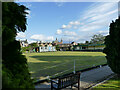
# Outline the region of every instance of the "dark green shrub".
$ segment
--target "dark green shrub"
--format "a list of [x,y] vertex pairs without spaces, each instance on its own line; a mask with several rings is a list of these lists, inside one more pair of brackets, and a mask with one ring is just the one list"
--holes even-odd
[[31,80],[29,71],[28,70],[28,66],[26,57],[23,55],[22,55],[21,51],[20,42],[15,40],[17,33],[18,32],[22,31],[23,33],[26,29],[26,14],[28,14],[24,11],[28,10],[25,6],[17,4],[18,3],[10,2],[3,2],[2,5],[2,23],[2,65],[3,63],[2,69],[3,67],[2,76],[2,85],[3,90],[6,88],[25,88],[25,90],[29,90],[31,88],[35,89],[34,88],[33,81]]
[[115,22],[113,20],[112,23],[110,25],[110,31],[108,36],[106,36],[105,40],[105,44],[106,46],[103,52],[106,54],[107,62],[110,67],[112,70],[114,72],[118,74],[120,74],[120,16],[119,19],[116,19]]

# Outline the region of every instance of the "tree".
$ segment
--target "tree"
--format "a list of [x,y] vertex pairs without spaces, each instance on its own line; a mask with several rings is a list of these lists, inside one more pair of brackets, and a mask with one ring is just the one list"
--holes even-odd
[[34,48],[32,48],[29,46],[25,47],[21,47],[21,50],[24,54],[25,51],[29,51],[33,49]]
[[110,31],[108,36],[106,36],[105,40],[105,44],[106,46],[103,52],[106,54],[106,57],[108,65],[109,65],[113,72],[114,72],[120,75],[120,16],[119,19],[116,19],[115,22],[113,20],[112,23],[110,25]]
[[33,43],[29,44],[27,47],[23,47],[21,48],[22,52],[29,51],[34,49],[39,46],[36,44],[38,43]]
[[59,45],[55,45],[57,51],[60,51]]
[[2,43],[2,70],[3,68],[2,74],[3,78],[2,83],[2,88],[34,88],[32,81],[30,78],[30,74],[28,70],[27,60],[24,55],[22,55],[21,51],[20,42],[15,40],[15,38],[18,32],[22,31],[23,33],[26,29],[26,14],[28,13],[25,11],[29,9],[24,6],[13,2],[3,2],[2,5],[2,40],[3,38]]
[[89,44],[89,41],[85,41],[85,44]]
[[37,43],[33,43],[29,44],[30,47],[33,48],[38,47]]
[[91,40],[90,43],[93,44],[103,44],[104,42],[105,36],[104,36],[100,34],[97,34],[93,35]]

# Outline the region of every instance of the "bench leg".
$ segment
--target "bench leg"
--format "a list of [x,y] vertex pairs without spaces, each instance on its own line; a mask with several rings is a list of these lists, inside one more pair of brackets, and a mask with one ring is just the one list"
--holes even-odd
[[78,81],[78,90],[81,90],[79,89],[80,87],[80,81]]
[[71,84],[71,88],[72,90],[72,86]]
[[51,90],[53,90],[53,84],[51,80]]

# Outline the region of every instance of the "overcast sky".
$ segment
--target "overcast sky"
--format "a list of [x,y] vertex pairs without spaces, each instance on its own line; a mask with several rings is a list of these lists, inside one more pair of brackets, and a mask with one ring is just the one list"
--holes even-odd
[[25,3],[21,2],[19,3],[22,4],[29,8],[30,10],[26,11],[30,14],[28,15],[27,16],[27,29],[25,33],[19,32],[21,33],[18,33],[17,39],[28,39],[29,43],[36,41],[52,41],[56,39],[56,36],[59,40],[63,39],[63,42],[67,42],[66,43],[74,41],[77,42],[85,42],[86,40],[90,40],[93,35],[96,34],[100,34],[107,35],[109,31],[109,27],[110,23],[118,17],[118,3],[116,2],[74,2],[23,2]]

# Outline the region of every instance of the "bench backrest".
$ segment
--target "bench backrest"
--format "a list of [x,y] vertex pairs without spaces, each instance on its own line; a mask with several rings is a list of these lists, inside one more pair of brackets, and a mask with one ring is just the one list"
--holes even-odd
[[61,88],[65,87],[78,83],[80,79],[80,73],[75,73],[77,74],[72,74],[62,77],[60,77],[58,83],[59,81],[59,86],[58,84],[59,88]]

